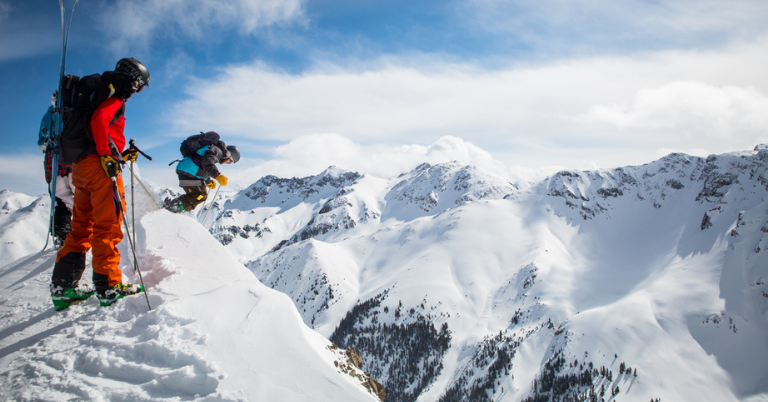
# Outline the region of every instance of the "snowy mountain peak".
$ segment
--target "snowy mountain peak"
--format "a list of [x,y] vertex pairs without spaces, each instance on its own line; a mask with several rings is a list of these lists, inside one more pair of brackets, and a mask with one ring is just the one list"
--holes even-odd
[[347,175],[351,173],[354,175],[355,173],[346,171],[341,169],[334,165],[331,165],[318,175],[320,177],[326,177],[332,180],[336,180],[340,177]]
[[505,179],[475,166],[463,165],[455,161],[448,163],[433,165],[426,163],[420,165],[409,173],[400,176],[395,184],[385,197],[387,205],[383,212],[383,220],[391,218],[403,221],[410,221],[419,217],[435,215],[448,209],[460,206],[474,201],[500,199],[517,191],[516,187]]
[[240,192],[227,202],[224,209],[235,209],[248,210],[255,204],[272,207],[290,208],[302,202],[313,202],[319,199],[327,197],[341,188],[352,184],[362,177],[359,173],[345,171],[332,166],[318,175],[301,178],[281,178],[271,175],[263,177],[253,184]]

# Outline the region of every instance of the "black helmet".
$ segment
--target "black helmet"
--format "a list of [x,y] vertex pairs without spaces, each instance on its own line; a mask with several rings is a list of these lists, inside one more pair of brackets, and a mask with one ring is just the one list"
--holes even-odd
[[233,163],[237,163],[239,161],[240,157],[240,153],[237,147],[232,145],[230,145],[226,147],[227,151],[227,157],[232,160]]
[[148,86],[149,84],[150,75],[147,68],[139,61],[133,58],[123,58],[116,63],[115,71],[124,72],[130,74],[134,80],[133,85],[133,90],[137,92],[141,91],[144,86]]

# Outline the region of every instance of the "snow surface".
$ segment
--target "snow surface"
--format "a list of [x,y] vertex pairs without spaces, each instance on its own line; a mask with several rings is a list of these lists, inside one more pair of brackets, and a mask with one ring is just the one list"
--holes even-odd
[[[294,306],[286,296],[263,285],[198,223],[188,216],[178,216],[163,210],[144,214],[137,226],[137,246],[143,279],[148,288],[151,312],[143,295],[126,298],[107,308],[101,308],[95,297],[60,312],[53,310],[47,290],[56,251],[35,252],[0,267],[0,286],[3,290],[0,307],[0,400],[29,401],[91,400],[96,401],[147,401],[170,400],[215,401],[259,400],[264,401],[372,401],[377,400],[355,379],[339,372],[334,362],[341,359],[338,353],[331,350],[329,341],[303,324]],[[140,281],[124,241],[121,245],[123,256],[121,266],[126,280],[136,283]],[[13,230],[17,234],[27,232],[39,248],[44,244],[45,226],[39,231],[39,222],[29,219],[30,227]],[[91,282],[88,268],[82,282]],[[26,237],[18,249],[27,250]],[[43,202],[36,198],[31,208]],[[28,200],[14,195],[15,200]]]
[[[438,375],[427,379],[418,369],[406,388],[415,392],[421,379],[427,382],[417,401],[438,401],[451,389],[483,388],[486,401],[520,401],[530,396],[549,359],[562,355],[568,363],[559,374],[578,374],[587,363],[612,370],[612,377],[596,376],[592,385],[609,389],[605,401],[768,401],[768,148],[759,145],[755,150],[699,158],[675,153],[646,165],[596,171],[563,171],[522,189],[507,180],[476,167],[452,163],[421,166],[396,178],[377,178],[332,167],[316,176],[290,179],[267,176],[234,194],[221,193],[203,226],[204,208],[180,216],[156,210],[156,201],[139,192],[137,233],[139,257],[153,311],[141,296],[125,299],[108,309],[91,300],[59,313],[52,310],[47,289],[54,252],[41,252],[48,213],[47,198],[0,192],[2,251],[0,273],[0,398],[15,400],[354,400],[375,400],[358,381],[335,368],[340,353],[328,348],[343,319],[357,306],[378,297],[382,303],[353,324],[358,330],[375,323],[400,326],[423,321],[450,330],[450,346],[443,355],[429,355],[441,363]],[[385,385],[395,380],[386,359],[363,351],[363,367]],[[492,377],[492,367],[504,351],[513,353],[508,371]],[[122,268],[127,280],[138,281],[124,241]],[[404,353],[394,345],[383,345],[392,357]],[[621,362],[631,366],[634,374],[618,374]]]

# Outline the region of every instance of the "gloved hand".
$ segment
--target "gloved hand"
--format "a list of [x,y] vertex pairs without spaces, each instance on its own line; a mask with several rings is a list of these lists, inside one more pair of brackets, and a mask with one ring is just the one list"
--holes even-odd
[[227,185],[227,177],[222,174],[220,174],[215,178],[219,183],[220,185],[225,186]]
[[213,180],[211,180],[207,182],[206,186],[210,189],[215,189],[216,185],[216,182]]
[[120,165],[117,159],[110,155],[102,155],[100,158],[101,164],[104,170],[108,177],[113,178],[117,176],[120,172]]
[[129,148],[122,152],[122,159],[127,162],[136,162],[138,154],[139,153],[137,149],[133,148]]

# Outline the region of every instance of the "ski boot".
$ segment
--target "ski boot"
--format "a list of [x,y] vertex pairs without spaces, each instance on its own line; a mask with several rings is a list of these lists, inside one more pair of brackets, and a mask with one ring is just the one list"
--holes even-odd
[[185,211],[183,205],[180,201],[176,200],[171,200],[170,198],[166,198],[164,201],[163,207],[167,210],[174,213],[181,213]]
[[65,288],[56,285],[50,284],[51,297],[56,311],[62,310],[72,305],[83,301],[92,296],[95,292],[92,287],[78,284],[75,287]]
[[115,303],[119,299],[145,291],[141,285],[134,285],[130,283],[126,284],[119,283],[102,291],[102,289],[96,293],[101,306],[109,306]]

